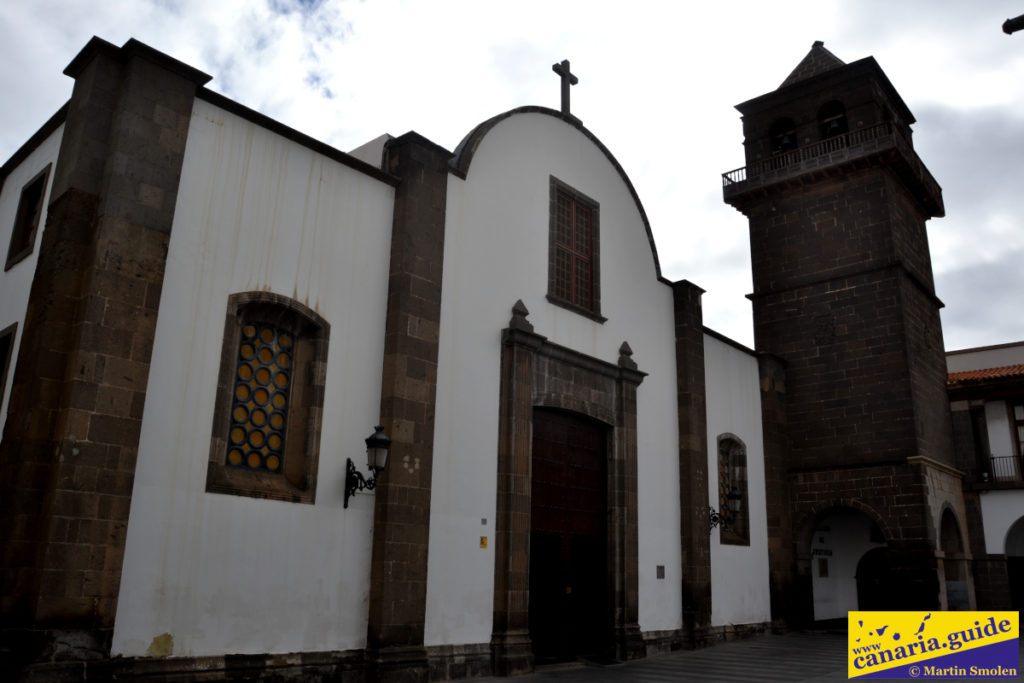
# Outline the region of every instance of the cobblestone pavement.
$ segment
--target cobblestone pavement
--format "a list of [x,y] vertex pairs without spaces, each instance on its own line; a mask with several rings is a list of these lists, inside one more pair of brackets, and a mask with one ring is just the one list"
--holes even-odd
[[654,683],[681,682],[720,683],[747,681],[754,683],[778,681],[787,683],[847,681],[846,635],[841,633],[791,633],[783,635],[764,635],[748,639],[726,642],[705,649],[681,651],[625,663],[605,666],[580,664],[543,668],[532,674],[518,677],[474,679],[478,683],[550,683],[555,682],[578,683]]

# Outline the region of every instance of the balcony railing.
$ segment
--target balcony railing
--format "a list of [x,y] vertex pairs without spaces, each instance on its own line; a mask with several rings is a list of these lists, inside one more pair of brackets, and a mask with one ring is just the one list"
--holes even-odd
[[990,477],[990,481],[999,482],[1019,482],[1024,481],[1024,458],[1012,455],[1010,456],[991,456],[989,460],[990,471],[988,473]]
[[935,215],[942,215],[941,189],[914,151],[911,143],[900,130],[888,121],[873,126],[849,132],[789,151],[780,153],[745,167],[722,173],[723,193],[727,202],[745,192],[792,179],[809,172],[835,165],[867,158],[885,151],[898,153],[890,157],[898,171],[917,188]]

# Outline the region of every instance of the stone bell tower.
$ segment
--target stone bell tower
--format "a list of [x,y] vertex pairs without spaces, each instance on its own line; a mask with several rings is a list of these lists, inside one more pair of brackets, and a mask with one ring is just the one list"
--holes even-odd
[[[747,167],[724,174],[724,200],[748,217],[752,258],[755,347],[762,357],[768,487],[773,617],[799,623],[820,617],[817,590],[849,582],[831,597],[850,609],[931,609],[945,603],[945,587],[937,537],[941,512],[949,507],[966,533],[958,473],[954,468],[943,342],[924,222],[945,213],[940,188],[914,151],[910,126],[915,118],[872,57],[845,64],[818,42],[778,89],[736,106],[743,116]],[[869,576],[865,565],[855,571],[863,549],[836,538],[837,548],[812,550],[814,543],[825,543],[830,516],[857,516],[866,528],[864,544],[884,547]]]

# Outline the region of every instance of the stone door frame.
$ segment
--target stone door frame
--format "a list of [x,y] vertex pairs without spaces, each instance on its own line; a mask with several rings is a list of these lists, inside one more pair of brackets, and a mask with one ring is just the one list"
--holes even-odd
[[592,418],[609,426],[608,475],[608,572],[611,594],[613,656],[620,661],[644,656],[644,645],[638,623],[637,420],[636,391],[646,374],[638,370],[627,342],[622,344],[617,366],[558,345],[535,333],[526,318],[528,311],[520,300],[514,307],[512,319],[502,335],[495,558],[494,617],[491,646],[495,675],[509,676],[534,670],[529,628],[529,552],[531,521],[531,482],[532,424],[534,407],[568,410]]

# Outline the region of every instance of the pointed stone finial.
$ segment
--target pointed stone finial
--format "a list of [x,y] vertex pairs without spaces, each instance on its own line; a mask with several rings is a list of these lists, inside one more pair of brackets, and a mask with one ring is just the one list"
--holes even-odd
[[533,333],[534,329],[533,326],[525,317],[530,314],[521,299],[516,301],[512,309],[512,317],[509,323],[509,328]]
[[631,370],[637,370],[638,366],[632,359],[633,352],[627,341],[624,341],[619,349],[620,356],[618,362],[618,366],[624,368]]

